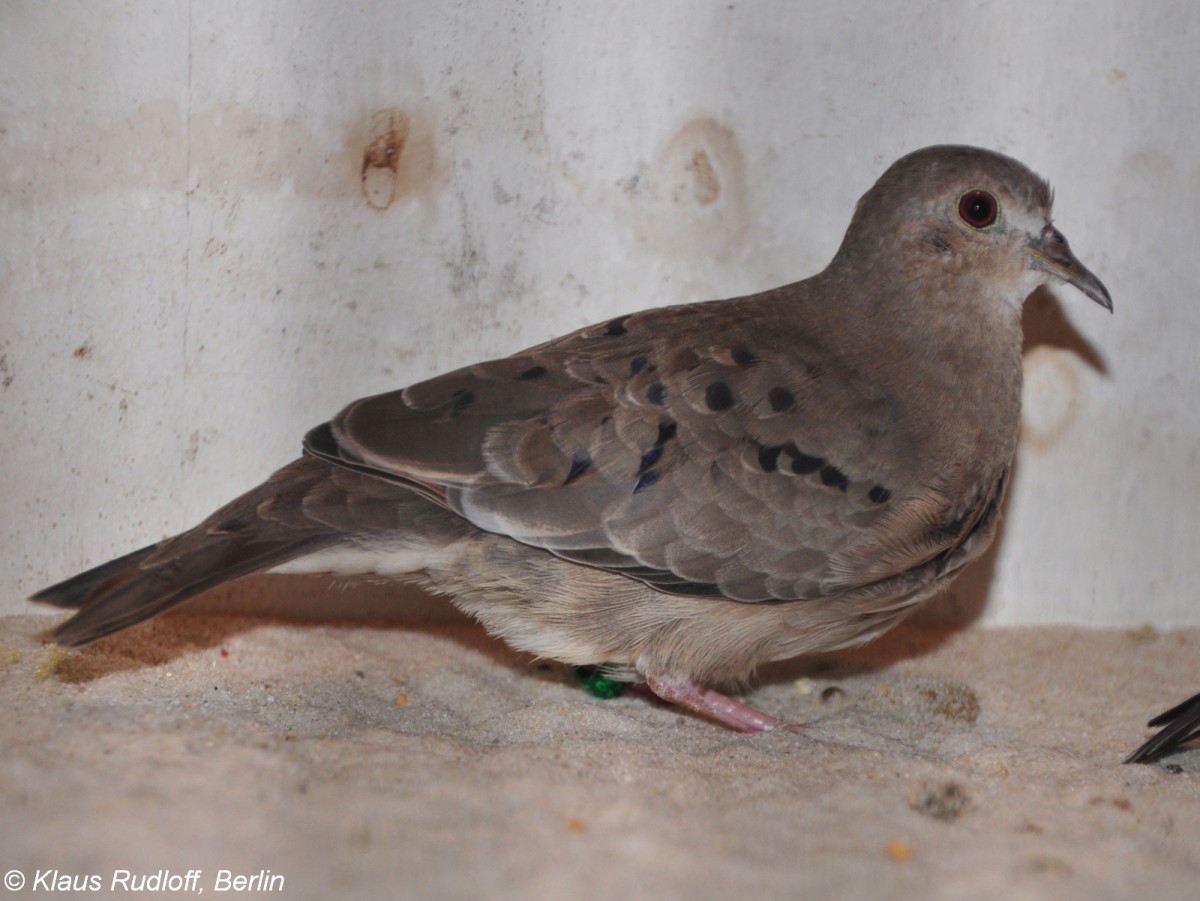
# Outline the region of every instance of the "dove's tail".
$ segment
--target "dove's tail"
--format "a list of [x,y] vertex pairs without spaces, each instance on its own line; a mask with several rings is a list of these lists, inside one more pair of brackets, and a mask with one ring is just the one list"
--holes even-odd
[[79,612],[53,632],[54,641],[64,645],[81,645],[141,622],[221,583],[275,566],[332,545],[344,537],[341,532],[306,515],[305,505],[329,478],[330,465],[304,457],[275,473],[270,479],[225,506],[191,530],[116,559],[37,592],[30,599]]
[[1200,693],[1150,720],[1149,727],[1162,727],[1160,732],[1148,740],[1130,755],[1124,763],[1145,763],[1157,757],[1175,750],[1185,744],[1200,737]]

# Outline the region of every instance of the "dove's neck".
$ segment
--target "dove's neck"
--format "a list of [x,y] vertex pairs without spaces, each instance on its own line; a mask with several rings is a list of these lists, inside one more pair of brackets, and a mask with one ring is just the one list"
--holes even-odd
[[952,361],[981,360],[983,364],[970,367],[984,372],[989,356],[1007,362],[1019,359],[1022,342],[1021,311],[1024,301],[1037,284],[998,282],[960,271],[924,269],[899,265],[889,266],[877,261],[864,272],[858,267],[833,265],[811,280],[815,296],[836,298],[844,313],[840,324],[834,319],[830,324],[852,345],[869,347],[871,353],[881,353],[886,345],[893,348],[888,357],[905,358],[903,366],[929,354]]
[[[877,265],[870,274],[832,267],[816,279],[831,279],[816,295],[844,297],[845,315],[835,335],[827,336],[844,354],[859,361],[877,383],[896,385],[897,398],[915,417],[928,416],[927,433],[938,446],[932,453],[974,457],[988,473],[1007,464],[1015,448],[1020,415],[1022,336],[1019,300],[1013,300],[1014,291],[957,272],[925,272],[918,277],[902,271],[884,272]],[[920,395],[909,403],[902,393]]]

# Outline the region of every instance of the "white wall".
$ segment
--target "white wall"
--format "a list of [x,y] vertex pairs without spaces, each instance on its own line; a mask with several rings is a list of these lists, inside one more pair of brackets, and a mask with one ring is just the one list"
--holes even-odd
[[[27,611],[23,597],[50,581],[185,527],[297,454],[301,434],[353,399],[484,357],[500,355],[625,310],[762,289],[816,272],[833,253],[856,199],[894,157],[931,142],[972,142],[1018,156],[1056,184],[1059,225],[1116,298],[1112,318],[1072,290],[1038,300],[1029,312],[1028,408],[1016,482],[998,552],[966,585],[986,595],[990,622],[1200,625],[1198,344],[1200,251],[1200,19],[1191,0],[1168,2],[745,2],[361,2],[68,4],[29,2],[0,5],[0,610]],[[364,152],[390,130],[403,146],[396,171],[363,168]],[[711,163],[711,177],[697,178],[697,154]]]

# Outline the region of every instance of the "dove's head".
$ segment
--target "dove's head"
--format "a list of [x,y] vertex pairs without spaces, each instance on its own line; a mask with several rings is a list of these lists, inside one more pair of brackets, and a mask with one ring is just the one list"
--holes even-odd
[[992,297],[1018,311],[1025,300],[1038,286],[1058,281],[1069,283],[1111,312],[1113,302],[1101,281],[1075,258],[1065,237],[1051,224],[1052,192],[1048,184],[1020,162],[994,152],[967,146],[944,145],[917,150],[894,162],[860,201],[834,264],[857,266],[866,256],[885,266],[897,268],[908,280],[944,279],[950,293]]

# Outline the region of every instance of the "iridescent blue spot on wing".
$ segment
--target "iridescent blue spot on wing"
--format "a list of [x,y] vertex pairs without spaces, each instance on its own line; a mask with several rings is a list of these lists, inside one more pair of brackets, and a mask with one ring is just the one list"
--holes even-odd
[[643,454],[638,470],[637,475],[642,476],[661,458],[662,452],[662,446],[657,444]]
[[633,489],[633,493],[637,494],[649,487],[659,480],[660,474],[657,470],[649,470],[640,476]]
[[571,466],[563,485],[568,485],[579,478],[590,469],[592,462],[588,456],[583,454],[575,454],[572,459]]

